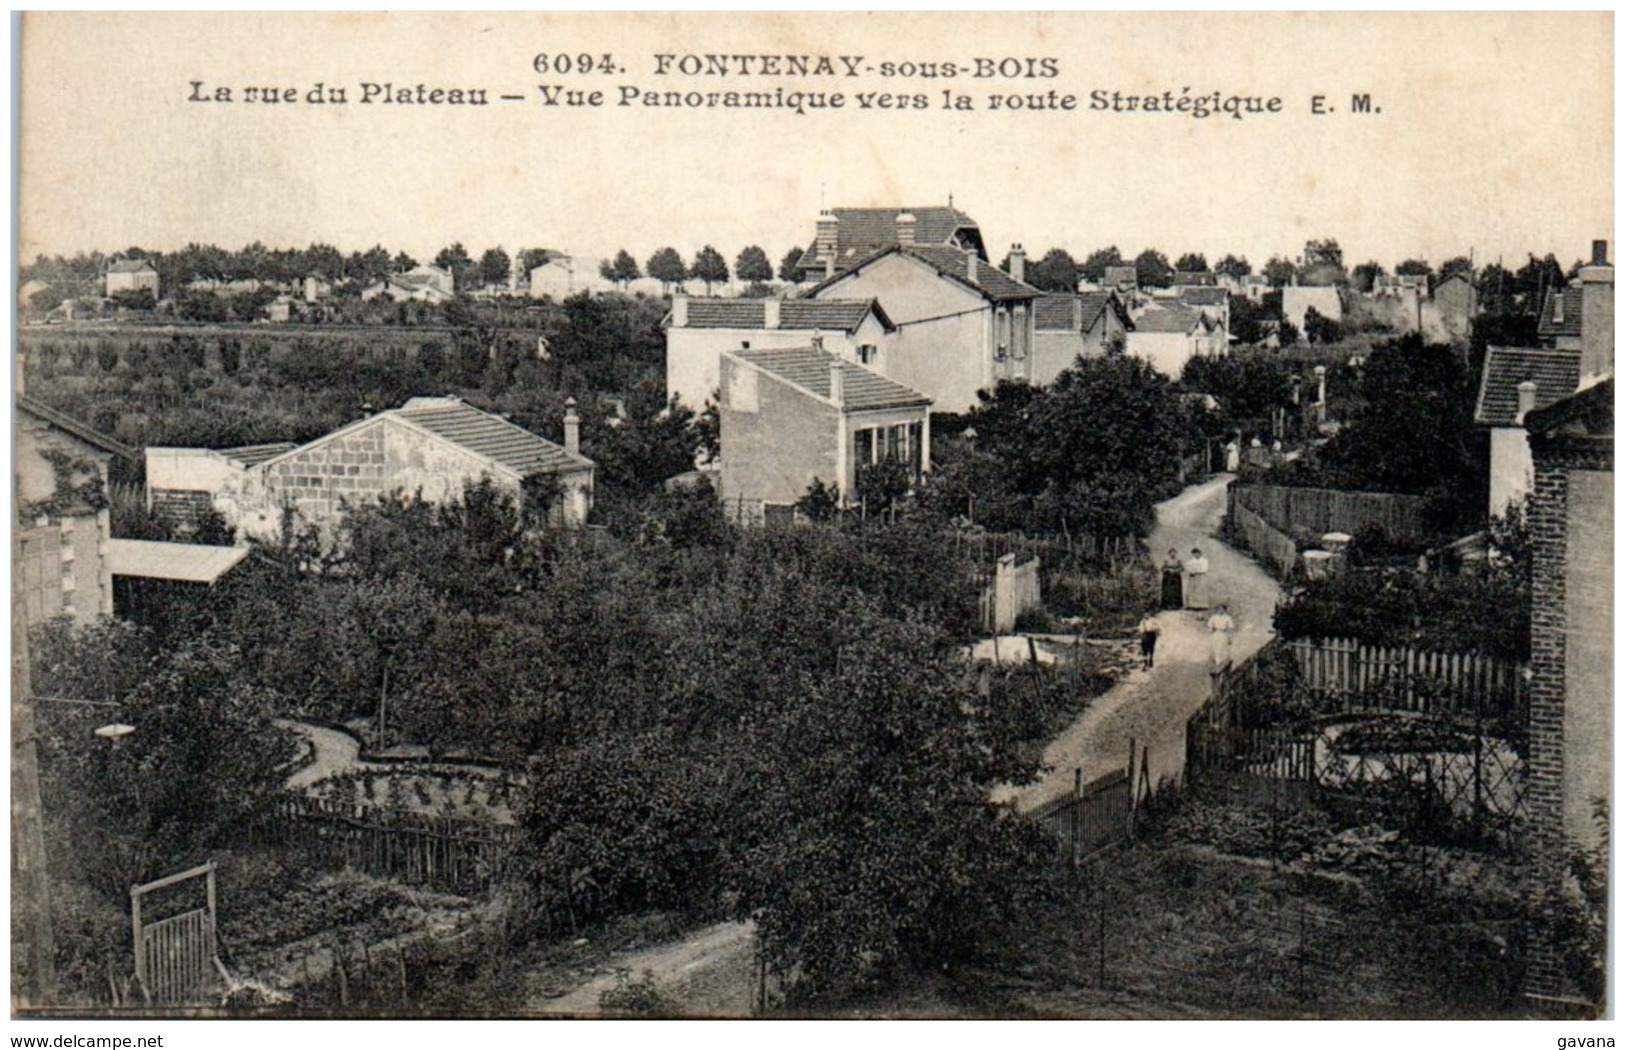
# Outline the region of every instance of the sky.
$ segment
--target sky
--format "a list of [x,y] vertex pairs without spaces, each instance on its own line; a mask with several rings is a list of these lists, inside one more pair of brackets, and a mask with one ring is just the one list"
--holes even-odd
[[[470,249],[548,247],[588,256],[715,244],[730,259],[749,243],[774,257],[808,241],[824,206],[955,204],[975,218],[995,259],[1018,241],[1033,255],[1058,245],[1081,257],[1099,246],[1248,256],[1297,255],[1308,238],[1337,238],[1349,263],[1472,255],[1480,262],[1553,252],[1566,263],[1587,255],[1592,239],[1613,239],[1613,15],[1601,14],[1004,14],[214,15],[26,14],[22,37],[19,255],[261,241],[276,248],[330,242],[347,252],[378,244],[425,259],[455,240]],[[623,90],[842,92],[846,108],[796,113],[617,105]],[[683,76],[682,55],[862,56],[858,77]],[[1198,119],[1186,113],[1112,113],[1089,109],[1092,93],[1280,98],[1280,113]],[[358,102],[365,83],[487,90],[487,107]],[[537,73],[536,55],[612,55],[611,72]],[[992,96],[1039,95],[1075,98],[1075,110],[992,109]],[[602,106],[544,106],[540,86],[604,92]],[[948,61],[974,71],[978,57],[1038,76],[941,76]],[[857,95],[923,96],[925,109],[861,109]],[[244,103],[245,87],[293,89],[300,102]],[[884,64],[936,64],[938,76],[884,76]],[[346,89],[346,105],[304,102],[315,85]],[[944,92],[972,99],[973,112],[943,109]],[[1352,96],[1369,94],[1374,112],[1349,113]],[[231,103],[188,101],[230,88]],[[1311,114],[1316,94],[1334,113]]]

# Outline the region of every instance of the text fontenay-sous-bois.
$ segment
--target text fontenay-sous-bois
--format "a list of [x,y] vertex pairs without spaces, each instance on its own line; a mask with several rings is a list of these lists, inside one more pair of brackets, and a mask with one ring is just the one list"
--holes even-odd
[[[858,55],[661,53],[650,56],[647,81],[625,81],[629,70],[611,53],[543,52],[531,59],[532,73],[559,80],[535,84],[523,92],[504,92],[487,87],[384,80],[337,83],[228,85],[200,79],[190,81],[187,102],[262,105],[351,105],[402,107],[478,107],[530,101],[556,109],[693,109],[779,111],[799,115],[825,111],[1080,112],[1240,119],[1288,113],[1287,102],[1278,95],[1237,93],[1184,86],[1146,93],[1097,88],[1077,93],[1041,84],[1062,75],[1061,59],[1041,56],[977,57],[965,60],[893,61]],[[909,82],[904,90],[807,90],[777,85],[785,82],[848,85],[859,78]],[[1319,116],[1339,112],[1325,93],[1314,93],[1290,110]],[[1381,114],[1368,93],[1354,93],[1345,113]],[[977,95],[939,85],[943,80],[983,88]]]

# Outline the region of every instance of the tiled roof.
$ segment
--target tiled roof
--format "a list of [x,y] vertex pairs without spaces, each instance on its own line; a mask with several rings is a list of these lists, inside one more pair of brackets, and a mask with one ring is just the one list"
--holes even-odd
[[975,290],[994,301],[1035,299],[1044,293],[1029,285],[1016,281],[993,265],[978,258],[975,281],[970,278],[969,258],[972,254],[953,247],[916,246],[908,248],[893,246],[871,254],[846,271],[818,283],[805,294],[809,298],[816,297],[820,291],[846,276],[889,254],[904,254],[930,265],[940,274]]
[[[1106,309],[1111,297],[1109,293],[1100,291],[1072,294],[1050,294],[1042,296],[1034,303],[1035,323],[1037,330],[1086,330],[1092,327],[1095,319]],[[1081,326],[1075,318],[1080,315],[1074,312],[1074,302],[1081,302]]]
[[111,273],[133,273],[151,271],[156,271],[146,259],[122,259],[112,263],[107,270]]
[[592,461],[499,417],[480,410],[456,398],[425,398],[412,398],[403,406],[388,413],[415,424],[478,455],[525,476],[593,466]]
[[1216,276],[1210,271],[1183,271],[1175,270],[1170,284],[1176,287],[1210,287],[1216,285]]
[[786,381],[819,398],[829,399],[831,367],[838,362],[842,370],[843,406],[849,409],[872,409],[931,404],[927,396],[854,363],[842,360],[829,353],[810,348],[738,350],[730,352],[734,357]]
[[1167,333],[1188,333],[1200,322],[1200,315],[1188,308],[1181,305],[1172,305],[1146,310],[1135,318],[1135,331],[1140,332]]
[[1525,381],[1536,382],[1535,408],[1543,408],[1573,393],[1580,382],[1580,351],[1522,348],[1490,347],[1485,361],[1475,415],[1476,423],[1492,426],[1510,426],[1516,424],[1518,408],[1518,386]]
[[71,416],[27,395],[17,397],[18,408],[98,448],[131,461],[138,459],[137,451]]
[[[897,244],[896,218],[907,212],[915,217],[915,243],[924,246],[951,245],[956,232],[962,229],[977,229],[976,220],[955,208],[942,206],[915,208],[835,208],[831,210],[837,220],[836,271],[847,270],[876,251]],[[818,254],[816,238],[803,254],[800,264],[805,272],[815,273],[824,265]]]
[[939,272],[977,288],[990,298],[997,300],[1029,299],[1036,298],[1042,294],[1037,288],[1015,280],[993,265],[978,259],[975,280],[969,277],[968,253],[952,247],[937,247],[917,246],[906,250],[908,254],[927,262],[937,268]]
[[1524,420],[1530,434],[1545,434],[1563,428],[1576,428],[1595,436],[1612,438],[1614,398],[1614,378],[1611,373],[1599,377],[1590,385],[1530,414]]
[[[874,299],[813,299],[801,298],[780,301],[779,329],[854,332],[872,311],[888,330],[894,327]],[[757,299],[692,298],[688,301],[686,328],[730,328],[756,330],[765,330],[765,300]]]
[[219,449],[219,454],[248,468],[277,457],[298,447],[294,442],[275,442],[262,444]]
[[1226,289],[1210,286],[1185,285],[1178,288],[1179,299],[1186,304],[1196,306],[1219,306],[1227,303],[1228,295]]
[[1109,266],[1104,269],[1103,281],[1104,285],[1137,284],[1137,268],[1131,265]]
[[[1580,336],[1582,331],[1583,292],[1579,286],[1569,286],[1559,290],[1550,291],[1543,306],[1537,329],[1538,335],[1543,338],[1563,336]],[[1561,321],[1557,317],[1557,305],[1560,300],[1562,305]]]

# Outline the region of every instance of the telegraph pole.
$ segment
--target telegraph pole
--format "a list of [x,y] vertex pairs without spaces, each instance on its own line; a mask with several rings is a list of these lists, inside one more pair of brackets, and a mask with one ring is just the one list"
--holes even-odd
[[23,932],[26,975],[18,1007],[35,1007],[52,1005],[55,991],[54,950],[38,768],[35,715],[32,696],[22,556],[21,523],[15,523],[13,540],[12,691],[11,819],[12,823],[12,910]]

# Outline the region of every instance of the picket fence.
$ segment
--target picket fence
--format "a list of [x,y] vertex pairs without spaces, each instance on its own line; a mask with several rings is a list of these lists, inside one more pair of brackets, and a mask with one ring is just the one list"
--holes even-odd
[[301,796],[278,800],[260,827],[260,838],[299,850],[321,863],[454,893],[474,895],[489,893],[506,872],[518,842],[518,829],[492,823],[445,819]]
[[1471,715],[1518,721],[1528,712],[1528,665],[1480,654],[1425,651],[1403,646],[1371,646],[1352,639],[1298,640],[1289,644],[1305,689],[1314,696],[1316,710],[1328,714],[1381,710],[1423,714]]

